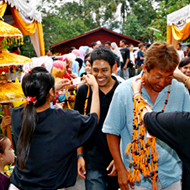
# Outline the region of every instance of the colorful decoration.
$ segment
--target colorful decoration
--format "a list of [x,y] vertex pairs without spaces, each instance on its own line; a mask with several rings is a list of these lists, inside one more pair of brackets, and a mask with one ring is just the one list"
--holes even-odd
[[0,19],[0,41],[3,41],[1,40],[6,39],[6,43],[5,44],[11,45],[13,42],[14,41],[19,44],[23,44],[23,36],[20,30],[2,21],[2,17],[0,17],[1,21]]
[[[147,177],[151,178],[152,188],[152,190],[157,190],[156,181],[158,174],[158,154],[156,148],[156,138],[148,134],[148,132],[146,135],[146,127],[143,122],[141,115],[144,108],[148,106],[149,107],[151,106],[143,99],[142,95],[138,93],[139,94],[135,94],[134,99],[134,107],[133,112],[134,110],[133,121],[133,127],[132,142],[127,145],[126,152],[127,155],[130,155],[130,163],[128,171],[128,180],[130,184],[134,184],[137,180],[137,182],[140,182],[141,178],[141,173],[146,177]],[[164,107],[163,107],[162,111],[163,113],[167,104],[170,92],[171,85],[169,85],[168,90],[168,92]]]
[[6,52],[2,51],[4,52],[0,52],[0,67],[5,67],[6,69],[6,66],[21,65],[25,64],[26,63],[32,63],[32,60],[29,58],[21,55],[17,55],[12,53]]
[[22,90],[21,84],[19,83],[14,83],[7,79],[7,77],[5,73],[3,72],[0,76],[0,103],[8,103],[13,101],[20,100],[25,98],[25,96]]
[[[128,179],[131,184],[135,184],[135,181],[140,182],[141,178],[141,173],[146,177],[150,177],[152,181],[152,190],[156,190],[157,189],[156,184],[156,180],[158,173],[158,162],[156,146],[156,138],[152,136],[148,135],[145,134],[146,129],[141,118],[141,114],[144,108],[149,105],[142,97],[140,94],[136,94],[134,98],[134,109],[133,130],[132,142],[127,145],[126,154],[131,156],[128,172]],[[145,143],[145,140],[146,136],[147,138]]]

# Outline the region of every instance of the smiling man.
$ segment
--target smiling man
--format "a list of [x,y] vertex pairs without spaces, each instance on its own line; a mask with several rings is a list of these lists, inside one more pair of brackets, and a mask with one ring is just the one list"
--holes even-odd
[[[113,75],[112,77],[112,68],[115,63],[115,56],[110,49],[103,46],[101,46],[93,51],[91,55],[92,75],[94,75],[99,86],[100,106],[100,119],[98,128],[98,132],[96,142],[92,149],[88,151],[87,147],[82,147],[77,150],[78,158],[78,173],[81,178],[85,179],[85,184],[86,190],[118,190],[119,186],[117,181],[116,172],[114,162],[108,147],[106,138],[106,134],[102,133],[102,129],[103,123],[107,114],[110,103],[115,90],[119,83]],[[85,101],[87,96],[88,88],[85,84],[79,87],[77,92],[75,104],[74,109],[79,111],[82,114],[84,114]],[[88,99],[87,114],[90,112],[90,108],[92,95],[93,91],[91,91]]]
[[[153,111],[158,112],[164,110],[164,112],[183,111],[190,111],[190,98],[187,89],[180,83],[173,79],[173,73],[179,62],[178,54],[173,46],[166,43],[158,42],[154,42],[147,51],[145,56],[144,65],[142,65],[143,70],[139,76],[143,78],[144,84],[142,91],[142,95],[148,102],[151,106]],[[133,99],[132,101],[133,91],[131,87],[131,83],[135,78],[131,78],[120,85],[115,92],[106,118],[103,127],[103,132],[108,134],[107,135],[108,144],[113,157],[118,174],[118,180],[121,190],[129,190],[127,174],[127,169],[129,168],[130,158],[125,152],[127,144],[131,142],[133,130]],[[170,147],[160,140],[156,139],[156,145],[159,157],[158,162],[158,167],[157,190],[181,190],[181,183],[180,181],[182,177],[181,163],[175,151],[170,148]],[[135,190],[152,190],[150,178],[141,176],[141,181],[134,184]]]

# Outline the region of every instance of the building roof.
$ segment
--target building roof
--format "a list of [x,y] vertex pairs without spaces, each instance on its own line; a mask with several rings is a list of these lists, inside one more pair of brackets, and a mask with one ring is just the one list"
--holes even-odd
[[142,43],[146,44],[145,43],[139,40],[137,40],[135,39],[124,35],[113,31],[105,28],[100,27],[89,31],[82,34],[66,40],[59,42],[55,44],[51,45],[51,48],[53,48],[57,46],[61,45],[65,43],[70,42],[75,40],[86,36],[91,34],[102,30],[103,31],[105,31],[121,37],[122,38],[128,39],[133,41],[137,43]]

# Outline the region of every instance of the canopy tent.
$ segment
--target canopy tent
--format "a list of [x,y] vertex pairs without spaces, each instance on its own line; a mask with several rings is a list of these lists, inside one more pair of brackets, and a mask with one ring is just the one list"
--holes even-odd
[[173,44],[176,47],[179,41],[182,41],[189,37],[190,33],[190,5],[187,6],[182,8],[177,11],[174,12],[167,15],[167,41],[169,44]]
[[[36,53],[38,57],[40,56],[44,56],[45,54],[44,41],[43,37],[42,20],[41,14],[37,9],[38,6],[41,5],[41,0],[30,1],[24,0],[20,1],[16,0],[0,0],[0,16],[4,18],[4,21],[20,29],[24,36],[25,35],[29,35],[33,44]],[[10,12],[6,10],[10,7]]]

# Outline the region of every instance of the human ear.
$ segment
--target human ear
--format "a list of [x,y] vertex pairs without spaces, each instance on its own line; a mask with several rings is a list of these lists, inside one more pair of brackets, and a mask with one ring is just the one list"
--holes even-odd
[[147,73],[147,70],[144,64],[141,65],[141,66],[145,74]]
[[53,101],[55,97],[55,91],[52,87],[49,91],[50,102],[51,101]]
[[55,96],[55,92],[53,88],[52,87],[49,91],[49,95],[51,96]]
[[4,154],[0,153],[0,161],[3,161],[3,155]]

